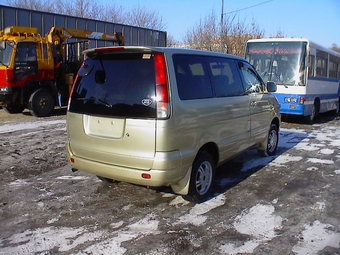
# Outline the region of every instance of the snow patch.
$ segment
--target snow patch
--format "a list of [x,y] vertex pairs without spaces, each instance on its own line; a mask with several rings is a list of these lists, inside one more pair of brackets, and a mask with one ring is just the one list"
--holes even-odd
[[63,180],[85,180],[89,179],[89,177],[83,176],[60,176],[56,177],[56,179]]
[[247,210],[246,210],[237,216],[233,224],[234,228],[240,233],[248,235],[255,239],[248,241],[241,246],[237,247],[233,244],[229,244],[221,245],[220,249],[223,254],[251,253],[255,250],[258,245],[262,243],[270,240],[277,236],[275,232],[277,229],[281,229],[282,225],[282,217],[273,215],[275,208],[271,205],[266,205],[258,204]]
[[292,251],[297,255],[314,254],[318,254],[318,252],[322,250],[328,246],[336,248],[340,248],[340,234],[330,230],[334,227],[328,224],[324,224],[317,220],[318,221],[314,221],[313,226],[305,225],[305,229],[302,233],[302,237],[297,245],[293,247]]
[[271,162],[270,161],[270,165],[278,166],[276,167],[282,166],[287,163],[290,162],[295,162],[299,161],[303,159],[303,157],[299,156],[293,156],[288,154],[286,155],[281,155]]
[[49,220],[48,219],[47,224],[51,224],[58,221],[60,219],[56,218],[54,218]]
[[24,130],[31,129],[35,129],[42,128],[45,126],[51,125],[64,124],[66,125],[66,120],[54,120],[50,121],[44,121],[30,122],[26,122],[18,124],[9,124],[1,125],[0,128],[0,133],[6,133],[11,132]]
[[327,155],[330,155],[334,153],[334,151],[335,150],[331,149],[326,148],[326,149],[319,150],[321,151],[319,153]]
[[156,217],[154,216],[156,215],[150,214],[144,218],[139,221],[128,226],[129,230],[135,232],[139,232],[145,234],[149,233],[150,234],[156,231],[157,231],[159,221],[157,220],[152,219]]
[[[158,227],[159,220],[154,220],[155,216],[150,214],[144,218],[137,222],[130,225],[125,229],[114,232],[88,230],[83,227],[77,228],[71,228],[63,227],[59,228],[51,227],[41,228],[33,230],[27,230],[21,233],[12,235],[11,237],[4,239],[0,239],[0,245],[4,242],[8,242],[11,246],[1,248],[1,254],[12,254],[21,255],[42,253],[43,255],[47,251],[55,249],[59,252],[66,252],[77,247],[79,245],[87,243],[95,242],[95,244],[88,247],[77,254],[124,254],[127,250],[123,247],[121,247],[121,243],[136,238],[152,234],[159,234]],[[123,224],[122,220],[117,223],[113,223],[110,225],[113,229],[118,228]],[[56,219],[52,219],[49,223],[52,223]],[[103,239],[106,241],[99,241]]]
[[326,206],[327,205],[323,202],[316,202],[312,207],[311,205],[311,209],[315,210],[324,211],[324,210]]
[[[35,254],[46,251],[51,250],[56,247],[61,247],[57,250],[60,252],[69,250],[77,246],[77,244],[83,243],[86,241],[90,241],[101,236],[101,233],[96,232],[92,233],[86,233],[86,230],[83,228],[76,228],[78,229],[63,227],[59,228],[51,227],[44,228],[40,228],[33,230],[27,230],[21,233],[15,234],[5,240],[11,244],[12,244],[12,247],[1,247],[1,254],[16,254],[18,255]],[[3,238],[1,244],[4,240]]]
[[159,221],[153,219],[156,215],[150,214],[143,219],[137,222],[127,226],[127,230],[118,230],[115,237],[105,238],[105,241],[99,242],[87,248],[82,252],[77,254],[92,254],[111,254],[120,255],[125,253],[126,251],[125,247],[121,247],[121,244],[126,241],[132,240],[136,238],[143,237],[152,234],[159,234],[158,227]]
[[29,183],[27,180],[19,179],[17,180],[16,180],[12,182],[9,183],[9,185],[14,186],[21,186],[26,184],[30,184]]
[[112,223],[111,222],[110,226],[112,229],[116,229],[122,226],[124,223],[123,221],[118,221],[120,222]]
[[276,229],[281,228],[282,219],[280,216],[276,216],[272,215],[275,210],[274,206],[270,205],[265,205],[257,204],[248,211],[243,212],[241,215],[237,216],[234,223],[234,227],[238,232],[256,237],[257,239],[261,238],[263,240],[270,240],[276,236],[275,231]]
[[190,211],[189,213],[182,216],[180,218],[176,224],[186,223],[190,223],[196,226],[198,226],[205,222],[207,218],[206,216],[201,216],[204,214],[212,210],[225,204],[225,196],[226,195],[222,194],[220,195],[200,204],[196,204]]
[[318,170],[318,168],[314,166],[310,167],[309,167],[305,170],[310,171]]
[[306,161],[309,162],[313,163],[328,164],[334,164],[334,161],[332,160],[322,159],[314,158],[310,158]]
[[128,205],[124,206],[122,209],[122,210],[127,211],[132,207],[134,206],[131,204]]
[[314,151],[319,150],[318,146],[314,145],[316,144],[311,144],[307,142],[302,142],[298,144],[297,144],[295,148],[298,149],[308,151]]
[[243,245],[238,247],[234,244],[229,244],[221,245],[220,248],[219,248],[222,254],[234,255],[241,254],[251,254],[257,247],[257,246],[261,243],[255,240],[252,240],[245,242]]
[[172,200],[169,204],[170,206],[174,206],[178,207],[180,205],[185,205],[189,204],[189,201],[183,199],[182,196],[176,196],[176,198]]
[[284,148],[288,148],[288,149],[293,147],[297,144],[298,144],[307,137],[307,133],[303,130],[295,129],[289,129],[281,128],[280,131],[279,143],[279,147]]

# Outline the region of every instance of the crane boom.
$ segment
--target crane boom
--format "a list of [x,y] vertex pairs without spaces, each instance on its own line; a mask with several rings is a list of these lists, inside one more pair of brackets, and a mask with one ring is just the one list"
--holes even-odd
[[76,29],[63,28],[59,27],[52,27],[47,35],[48,37],[49,42],[53,43],[57,40],[65,41],[70,38],[81,39],[88,39],[106,41],[110,41],[119,43],[119,45],[124,45],[124,39],[122,35],[122,33],[116,32],[115,32],[111,34],[100,32],[89,31]]
[[115,32],[111,34],[100,32],[82,30],[57,27],[52,27],[49,33],[45,36],[47,37],[47,41],[56,46],[56,48],[61,50],[62,47],[60,47],[64,42],[71,38],[78,39],[87,39],[105,41],[110,41],[114,43],[118,43],[120,46],[125,44],[124,43],[124,38],[120,32]]

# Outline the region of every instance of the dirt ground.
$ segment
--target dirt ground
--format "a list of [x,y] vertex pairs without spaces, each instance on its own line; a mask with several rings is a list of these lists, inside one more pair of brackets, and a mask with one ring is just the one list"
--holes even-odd
[[312,126],[296,120],[282,123],[278,153],[275,157],[262,158],[254,151],[247,152],[220,167],[215,184],[215,195],[209,200],[200,204],[190,203],[175,195],[167,188],[152,189],[124,183],[110,183],[101,181],[95,176],[79,171],[73,173],[66,159],[65,146],[67,139],[65,109],[57,110],[55,116],[41,119],[33,117],[28,113],[9,115],[0,109],[0,254],[172,254],[340,254],[340,120],[331,116],[323,116]]
[[[56,111],[56,116],[44,119],[33,118],[27,110],[22,114],[7,114],[4,110],[0,110],[0,125],[6,125],[10,127],[13,124],[23,123],[21,128],[19,125],[19,130],[12,135],[1,134],[0,147],[1,160],[0,165],[0,169],[5,171],[1,171],[1,181],[8,182],[14,181],[18,179],[25,179],[62,166],[65,166],[67,163],[65,151],[66,136],[65,123],[65,113],[66,109],[61,109]],[[42,124],[48,120],[54,122],[49,127]],[[29,128],[31,124],[32,129]]]

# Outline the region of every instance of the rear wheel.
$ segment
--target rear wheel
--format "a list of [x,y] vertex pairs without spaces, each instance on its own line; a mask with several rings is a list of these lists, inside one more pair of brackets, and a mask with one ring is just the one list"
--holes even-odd
[[188,195],[184,196],[184,199],[197,203],[205,201],[211,194],[213,190],[213,183],[215,175],[215,163],[213,157],[207,152],[204,151],[199,153],[194,161],[192,166],[192,170],[190,179],[189,190]]
[[340,99],[337,103],[336,108],[333,112],[334,116],[336,116],[336,118],[339,114],[340,108]]
[[32,115],[38,117],[44,117],[52,115],[54,108],[55,104],[53,96],[53,94],[49,91],[45,89],[38,89],[31,95],[29,100],[28,107]]
[[6,111],[8,113],[12,114],[21,113],[24,109],[25,107],[19,104],[20,105],[6,105],[8,106],[4,107],[4,111]]
[[271,156],[275,154],[277,149],[279,139],[279,135],[278,131],[279,129],[277,125],[273,123],[272,122],[270,129],[268,133],[268,138],[267,145],[265,150],[258,150],[259,154],[263,156]]

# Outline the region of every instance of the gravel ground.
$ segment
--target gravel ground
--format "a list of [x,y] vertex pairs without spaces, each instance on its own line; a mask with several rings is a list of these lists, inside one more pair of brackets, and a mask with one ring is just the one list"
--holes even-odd
[[215,184],[216,194],[209,200],[200,204],[190,203],[173,194],[169,188],[154,189],[123,183],[109,183],[101,181],[94,176],[80,171],[73,173],[66,159],[65,144],[67,139],[65,109],[59,109],[54,117],[36,118],[27,113],[10,115],[0,109],[0,186],[0,254],[170,254],[340,254],[340,121],[332,116],[323,116],[313,125],[306,125],[295,120],[282,123],[278,153],[275,157],[262,158],[252,149],[220,167]]

